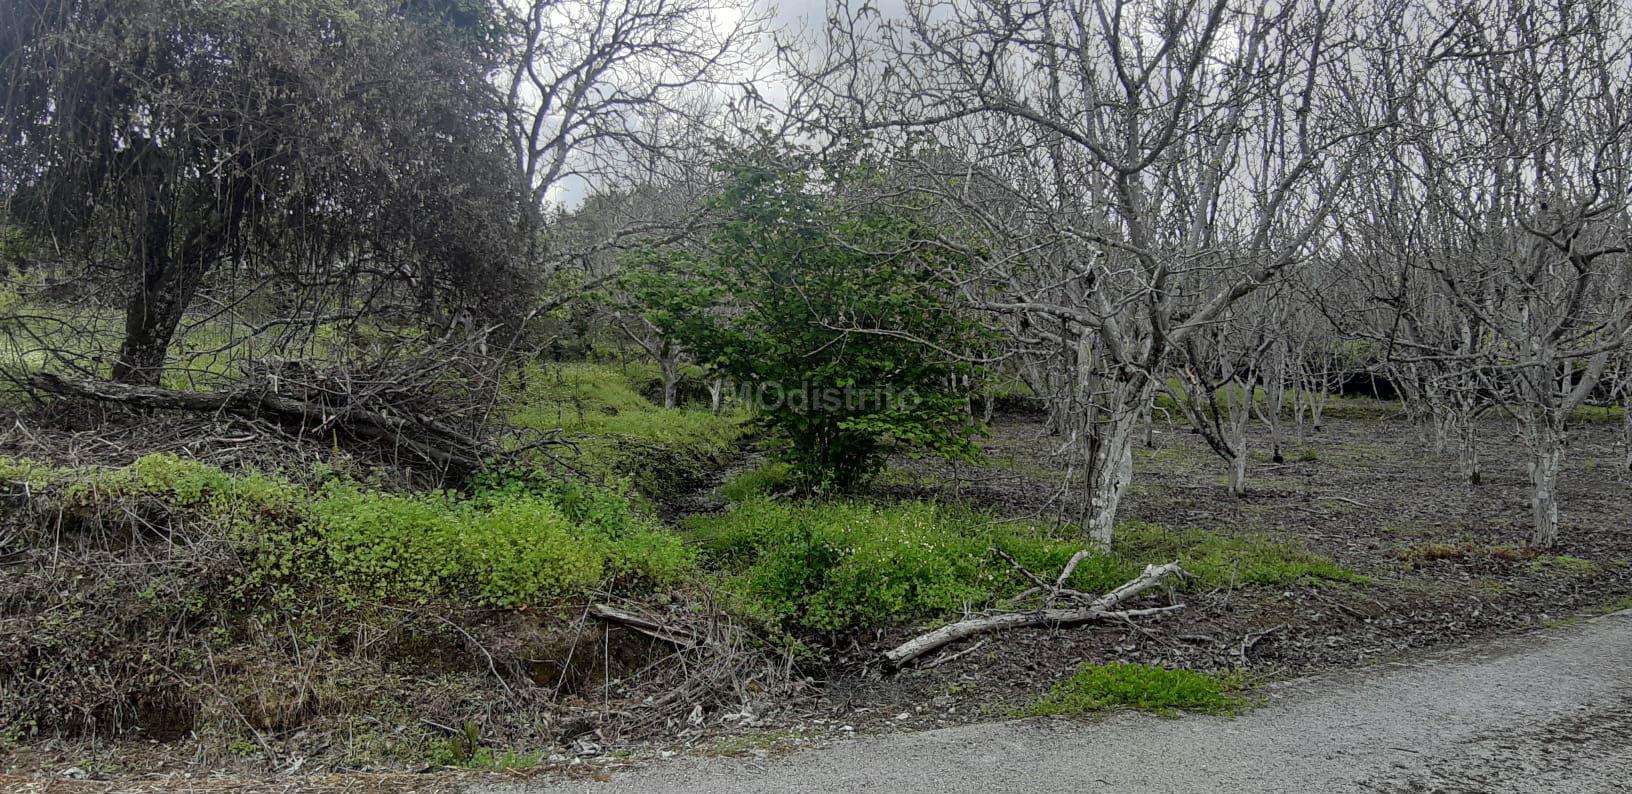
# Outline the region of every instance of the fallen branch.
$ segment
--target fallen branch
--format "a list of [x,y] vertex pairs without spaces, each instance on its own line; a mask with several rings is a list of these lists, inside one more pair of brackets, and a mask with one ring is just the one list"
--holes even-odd
[[[1122,603],[1172,577],[1186,575],[1178,562],[1161,565],[1148,565],[1138,577],[1081,607],[1073,608],[1043,608],[971,618],[948,625],[914,638],[884,653],[887,662],[897,667],[954,642],[984,633],[1026,627],[1056,627],[1076,625],[1105,620],[1124,620],[1162,614],[1182,609],[1183,605],[1127,610],[1115,609]],[[1050,603],[1056,597],[1063,596],[1081,601],[1092,597],[1075,591],[1057,588],[1050,593]]]
[[641,633],[677,646],[684,649],[695,646],[699,640],[693,633],[681,628],[671,627],[641,615],[597,603],[588,608],[588,615],[601,620],[625,626]]

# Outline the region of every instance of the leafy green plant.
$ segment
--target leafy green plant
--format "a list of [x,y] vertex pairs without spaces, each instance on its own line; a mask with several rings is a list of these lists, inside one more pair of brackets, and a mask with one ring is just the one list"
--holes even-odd
[[421,600],[449,596],[501,607],[521,606],[609,587],[675,585],[695,575],[695,552],[680,538],[634,510],[627,492],[539,478],[489,478],[470,497],[443,492],[406,495],[381,492],[339,479],[311,488],[259,474],[231,474],[206,464],[162,454],[146,456],[124,469],[59,470],[18,461],[0,461],[0,480],[55,494],[65,513],[82,526],[123,526],[136,514],[147,518],[137,526],[207,535],[232,543],[243,566],[237,585],[245,592],[264,586],[283,592],[321,588],[358,600]]
[[950,386],[971,367],[943,351],[969,351],[982,347],[975,325],[958,312],[936,276],[962,266],[952,248],[934,243],[950,235],[912,212],[851,205],[837,198],[845,176],[822,171],[818,161],[793,152],[762,151],[742,154],[722,166],[726,185],[707,205],[720,218],[719,230],[702,251],[672,249],[644,252],[630,266],[637,271],[662,273],[668,286],[652,292],[645,316],[664,336],[678,338],[707,367],[750,390],[757,422],[787,442],[774,454],[790,466],[794,481],[809,491],[852,491],[876,474],[891,451],[925,451],[970,460],[978,454],[971,440],[982,428],[967,412],[966,395]]
[[1206,713],[1231,713],[1242,707],[1242,699],[1229,693],[1240,688],[1242,683],[1238,675],[1212,674],[1133,663],[1112,662],[1105,664],[1084,663],[1071,678],[1052,687],[1048,693],[1019,711],[1020,716],[1076,715],[1118,708],[1133,708],[1166,714],[1181,710]]

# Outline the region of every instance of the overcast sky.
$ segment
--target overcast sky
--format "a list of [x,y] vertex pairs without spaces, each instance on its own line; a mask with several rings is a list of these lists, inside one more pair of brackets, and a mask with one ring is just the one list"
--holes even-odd
[[[814,30],[824,24],[828,0],[755,0],[756,8],[773,13],[769,24],[773,30],[780,30],[792,33],[802,30]],[[592,192],[592,186],[577,178],[564,178],[549,191],[546,201],[553,206],[571,208],[579,206],[587,195]],[[899,17],[903,12],[905,0],[872,0],[873,5],[887,17]],[[768,87],[762,86],[760,95],[773,98],[780,94],[774,86]],[[851,0],[858,4],[867,0]]]

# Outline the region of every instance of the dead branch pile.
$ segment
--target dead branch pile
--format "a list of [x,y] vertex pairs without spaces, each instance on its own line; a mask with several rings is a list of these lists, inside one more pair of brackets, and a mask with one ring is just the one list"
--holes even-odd
[[321,366],[299,361],[257,362],[245,365],[242,379],[225,387],[199,391],[130,384],[43,372],[33,374],[26,383],[33,392],[67,399],[119,405],[150,411],[178,411],[214,417],[235,417],[256,422],[270,422],[289,435],[332,443],[362,444],[387,453],[390,459],[429,465],[457,477],[476,471],[495,459],[556,444],[554,436],[542,435],[502,452],[492,429],[498,392],[489,362],[472,362],[455,351],[427,350],[413,354]]
[[765,643],[755,641],[747,629],[707,600],[703,604],[597,603],[590,606],[586,614],[606,624],[646,636],[671,649],[630,679],[630,686],[655,694],[643,697],[622,730],[631,735],[659,731],[672,736],[702,727],[706,722],[753,722],[786,703],[803,687],[788,655],[768,652]]
[[[1163,614],[1183,609],[1182,604],[1134,609],[1119,609],[1122,604],[1171,578],[1187,576],[1178,562],[1147,566],[1139,576],[1103,595],[1096,596],[1066,587],[1066,583],[1082,561],[1092,554],[1088,551],[1080,551],[1071,558],[1058,576],[1051,582],[1028,570],[1009,555],[997,549],[991,549],[1035,585],[1015,599],[1041,598],[1035,609],[999,613],[965,619],[918,636],[886,652],[884,656],[890,664],[898,667],[954,642],[984,633],[1024,627],[1059,627],[1109,620],[1130,621],[1135,618]],[[1056,606],[1061,600],[1075,606]]]

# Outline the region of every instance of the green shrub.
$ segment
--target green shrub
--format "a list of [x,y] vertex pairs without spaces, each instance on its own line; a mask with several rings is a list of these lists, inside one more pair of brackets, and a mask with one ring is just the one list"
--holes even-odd
[[750,610],[773,621],[826,630],[895,623],[936,614],[991,598],[991,572],[983,539],[932,504],[911,503],[885,508],[858,503],[782,504],[760,497],[742,503],[723,515],[698,518],[691,523],[707,551],[724,567],[740,571],[727,586],[747,600]]
[[1132,663],[1114,662],[1106,664],[1084,663],[1071,678],[1054,686],[1049,693],[1020,711],[1021,716],[1076,715],[1116,708],[1131,708],[1167,713],[1180,710],[1210,713],[1229,713],[1240,709],[1240,699],[1227,693],[1240,687],[1241,683],[1237,676],[1193,672]]
[[395,496],[342,487],[331,488],[316,505],[318,532],[334,577],[378,598],[418,598],[438,594],[459,595],[499,607],[521,606],[563,596],[581,594],[604,585],[638,582],[650,585],[672,585],[690,572],[693,556],[679,538],[633,516],[618,495],[578,486],[551,493],[491,492],[463,502],[447,495]]
[[[862,176],[833,170],[801,151],[765,149],[739,152],[720,165],[723,187],[706,201],[720,223],[702,247],[645,248],[621,263],[639,311],[667,339],[678,341],[708,368],[756,390],[754,421],[788,443],[775,452],[806,491],[852,492],[876,475],[892,452],[932,453],[970,461],[979,456],[972,439],[985,429],[968,411],[968,392],[952,387],[959,377],[972,374],[971,364],[944,351],[972,352],[987,347],[978,325],[956,309],[957,296],[931,274],[962,268],[972,261],[962,249],[922,244],[945,235],[930,216],[900,205],[854,204],[843,199],[847,180]],[[887,329],[893,333],[856,333],[853,329]]]

